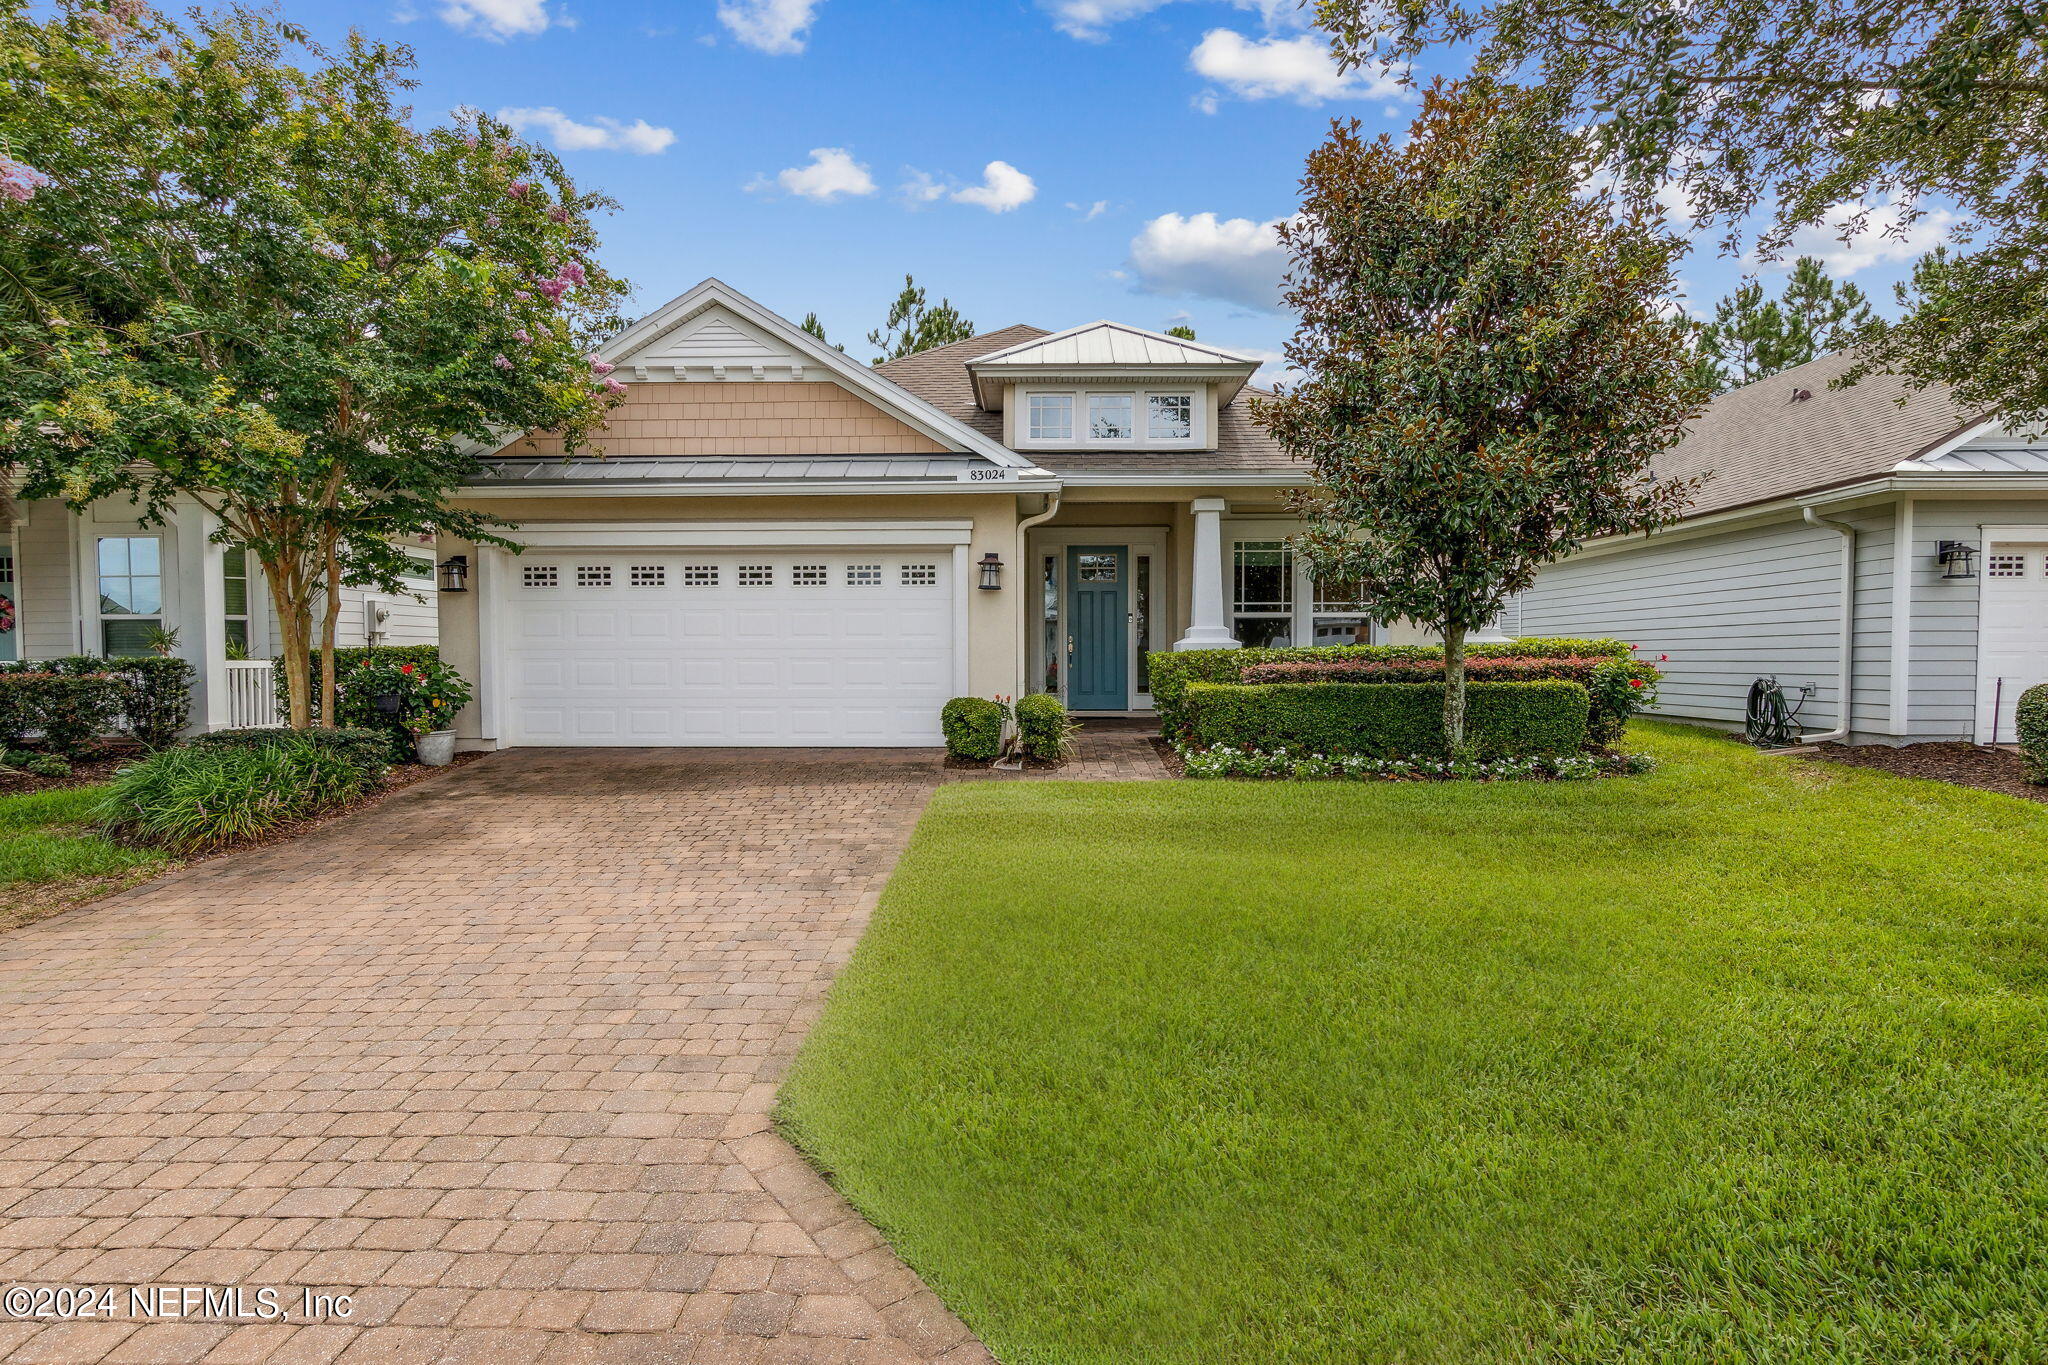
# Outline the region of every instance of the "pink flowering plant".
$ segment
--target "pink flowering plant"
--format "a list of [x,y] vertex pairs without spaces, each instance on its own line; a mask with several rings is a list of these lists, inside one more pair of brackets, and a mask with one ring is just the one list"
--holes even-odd
[[9,306],[0,309],[0,453],[24,498],[134,497],[153,521],[177,498],[197,498],[261,562],[281,635],[291,725],[329,715],[340,586],[410,593],[404,544],[422,534],[503,546],[495,519],[449,497],[507,431],[550,430],[571,450],[586,446],[621,393],[588,357],[618,326],[626,286],[599,266],[593,217],[611,203],[578,187],[556,157],[479,112],[431,123],[402,103],[412,84],[409,52],[355,34],[331,50],[269,13],[235,8],[173,17],[138,0],[0,1],[0,264],[10,276]]

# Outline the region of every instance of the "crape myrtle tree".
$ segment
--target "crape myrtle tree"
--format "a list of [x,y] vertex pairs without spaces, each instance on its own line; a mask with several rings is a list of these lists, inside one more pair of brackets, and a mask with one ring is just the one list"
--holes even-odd
[[1928,210],[1950,204],[1961,214],[1950,235],[1971,244],[1917,290],[1911,312],[1868,328],[1854,376],[1878,365],[1917,381],[1951,384],[1964,405],[2019,421],[2048,418],[2048,22],[2039,3],[1974,0],[1448,0],[1317,0],[1316,12],[1343,65],[1398,68],[1436,47],[1472,52],[1480,73],[1543,83],[1567,99],[1592,131],[1593,154],[1638,202],[1673,193],[1733,251],[1749,242],[1767,259],[1780,256],[1800,229],[1897,233]]
[[1532,582],[1536,569],[1593,537],[1652,529],[1679,516],[1694,485],[1651,476],[1651,460],[1677,440],[1710,392],[1695,366],[1687,327],[1667,303],[1680,243],[1647,218],[1583,188],[1584,137],[1569,128],[1559,100],[1482,81],[1431,86],[1407,140],[1365,140],[1356,121],[1338,124],[1307,162],[1300,213],[1280,230],[1293,259],[1285,298],[1300,320],[1285,352],[1303,379],[1254,409],[1286,450],[1310,463],[1314,481],[1295,501],[1306,527],[1295,543],[1320,580],[1357,584],[1379,610],[1440,632],[1445,650],[1444,736],[1452,753],[1464,750],[1465,639]]
[[175,21],[134,0],[61,0],[53,9],[0,0],[0,458],[16,472],[19,497],[64,497],[74,508],[113,494],[134,497],[146,521],[162,522],[176,498],[195,498],[261,563],[280,629],[291,725],[306,727],[312,710],[311,650],[322,652],[319,716],[332,723],[335,620],[344,583],[403,592],[401,538],[441,532],[504,546],[493,519],[448,501],[481,450],[527,428],[557,429],[574,449],[623,391],[590,349],[614,329],[623,286],[595,264],[591,214],[608,202],[577,189],[556,159],[479,114],[418,128],[400,103],[411,54],[352,35],[340,51],[321,50],[296,26],[236,8]]

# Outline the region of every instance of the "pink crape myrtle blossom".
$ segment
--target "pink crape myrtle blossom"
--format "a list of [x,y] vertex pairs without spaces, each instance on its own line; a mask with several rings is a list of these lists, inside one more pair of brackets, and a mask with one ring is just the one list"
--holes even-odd
[[28,202],[37,190],[52,183],[48,176],[26,164],[0,153],[0,198],[17,202]]
[[513,368],[513,362],[503,354],[497,354],[491,362],[494,367],[503,370],[509,370]]
[[586,272],[580,262],[572,260],[557,268],[557,278],[565,281],[569,284],[579,286],[584,285],[587,279]]
[[600,378],[613,372],[616,367],[612,364],[603,360],[594,353],[587,356],[593,375]]
[[608,377],[603,380],[602,387],[607,394],[614,396],[624,395],[627,391],[627,386],[618,380]]
[[570,216],[566,208],[558,206],[549,210],[547,215],[550,220],[558,224],[568,222]]
[[534,289],[545,296],[550,302],[558,302],[569,287],[566,282],[558,278],[541,280],[534,282]]
[[532,340],[531,335],[528,330],[522,327],[516,330],[513,334],[514,339],[523,344],[530,344]]
[[506,192],[509,196],[519,199],[524,199],[529,192],[531,187],[527,181],[514,181],[508,187]]

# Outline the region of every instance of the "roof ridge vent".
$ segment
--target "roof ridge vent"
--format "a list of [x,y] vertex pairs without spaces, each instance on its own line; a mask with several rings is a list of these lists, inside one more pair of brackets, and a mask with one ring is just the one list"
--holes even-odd
[[1791,395],[1791,402],[1803,402],[1811,399],[1813,395],[1811,390],[1804,388],[1794,388]]

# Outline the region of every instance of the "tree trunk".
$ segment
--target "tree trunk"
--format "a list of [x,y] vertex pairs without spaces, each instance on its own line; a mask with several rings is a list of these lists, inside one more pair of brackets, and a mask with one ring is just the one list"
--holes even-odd
[[264,560],[263,566],[280,632],[281,665],[284,669],[287,694],[287,724],[295,730],[310,727],[310,614],[303,601],[293,601],[283,585],[284,577],[278,567]]
[[1444,633],[1445,683],[1443,701],[1443,729],[1447,756],[1454,759],[1466,756],[1466,680],[1465,653],[1466,629],[1462,626],[1449,626]]
[[323,582],[325,591],[321,632],[320,724],[322,728],[334,728],[336,724],[337,670],[335,655],[337,622],[340,606],[341,575],[335,544],[330,534],[324,549]]

